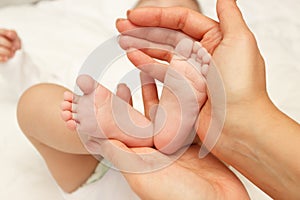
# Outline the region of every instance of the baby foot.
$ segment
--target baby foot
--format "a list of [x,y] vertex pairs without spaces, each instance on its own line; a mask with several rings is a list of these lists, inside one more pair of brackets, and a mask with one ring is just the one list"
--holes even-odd
[[201,43],[192,41],[191,39],[185,38],[180,41],[176,47],[175,52],[178,53],[177,57],[179,56],[183,57],[195,67],[197,67],[201,72],[204,77],[206,77],[208,72],[208,67],[211,61],[211,56],[204,47],[202,47]]
[[[99,132],[99,128],[96,120],[95,111],[95,93],[98,87],[102,87],[103,86],[99,85],[92,79],[88,76],[83,75],[77,78],[77,84],[80,88],[84,95],[80,96],[74,94],[70,92],[65,92],[64,97],[64,101],[61,106],[63,111],[62,114],[63,119],[66,121],[67,127],[74,131],[77,127],[78,132],[83,133],[87,132],[90,135],[96,137]],[[105,88],[103,87],[103,90],[99,90],[102,94],[99,95],[101,99],[98,100],[101,102],[105,102],[105,100],[109,94]],[[104,134],[99,137],[104,137]]]
[[[195,136],[194,126],[199,114],[200,109],[207,99],[206,90],[206,83],[205,78],[208,72],[208,68],[211,57],[199,42],[194,42],[193,40],[185,38],[180,41],[176,47],[175,52],[179,54],[174,56],[166,73],[163,89],[159,106],[162,109],[158,110],[155,118],[154,127],[155,132],[154,143],[157,148],[164,153],[170,154],[175,152],[182,147],[192,143]],[[164,127],[159,130],[155,127]],[[162,126],[161,122],[166,122]],[[166,119],[161,119],[166,116]]]
[[69,92],[64,93],[64,100],[61,105],[62,109],[62,117],[69,129],[73,130],[77,130],[80,135],[86,135],[92,138],[104,138],[117,139],[129,146],[152,146],[152,138],[136,138],[128,134],[121,128],[124,128],[117,123],[113,107],[115,105],[125,108],[129,113],[133,121],[136,120],[138,124],[146,125],[144,124],[151,123],[140,113],[131,107],[128,103],[130,101],[131,97],[129,89],[124,85],[119,85],[117,93],[119,96],[114,95],[110,91],[87,75],[80,75],[77,80],[77,84],[83,93],[83,96],[76,95]]

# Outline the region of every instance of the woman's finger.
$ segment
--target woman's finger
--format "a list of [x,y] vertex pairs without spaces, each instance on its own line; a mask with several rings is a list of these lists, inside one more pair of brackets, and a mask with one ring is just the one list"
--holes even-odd
[[116,95],[126,102],[130,104],[132,107],[133,105],[132,98],[130,89],[128,87],[126,84],[122,84],[122,83],[118,85]]
[[119,45],[125,50],[135,49],[139,50],[143,52],[150,57],[165,61],[170,62],[174,52],[174,47],[166,44],[158,43],[132,36],[125,35],[121,35],[119,38]]
[[89,145],[89,152],[95,155],[101,155],[114,166],[111,167],[116,168],[120,171],[125,175],[132,176],[132,173],[149,173],[166,166],[171,163],[171,159],[163,154],[154,149],[150,148],[135,148],[131,149],[121,142],[117,140],[111,140],[94,138],[86,145]]
[[153,58],[139,50],[133,50],[127,52],[127,56],[128,58],[136,67],[150,76],[160,81],[160,82],[164,82],[165,75],[169,65],[163,64],[153,59]]
[[141,71],[140,76],[142,87],[142,93],[144,109],[145,116],[149,119],[151,118],[151,114],[153,117],[155,114],[155,110],[153,114],[151,109],[155,109],[154,108],[153,106],[158,105],[159,101],[158,96],[156,84],[154,79],[150,76],[143,72],[142,73]]
[[205,16],[198,12],[185,8],[180,7],[162,8],[155,7],[151,8],[138,8],[128,12],[128,19],[134,24],[139,26],[152,27],[159,27],[168,28],[176,30],[180,30],[190,36],[197,39],[202,39],[205,34],[210,30],[218,27],[218,23],[211,19]]
[[218,17],[220,20],[220,24],[221,28],[224,33],[225,37],[228,34],[236,35],[244,32],[249,30],[238,7],[236,3],[236,0],[218,0],[217,3],[217,11]]
[[[192,39],[187,35],[179,31],[158,27],[129,27],[120,33],[124,36],[130,36],[135,38],[139,38],[145,40],[149,42],[152,42],[157,44],[170,46],[173,50],[181,40],[187,38]],[[125,21],[123,21],[119,22],[119,26],[124,27],[127,25],[121,25],[123,23],[128,24],[125,19]]]

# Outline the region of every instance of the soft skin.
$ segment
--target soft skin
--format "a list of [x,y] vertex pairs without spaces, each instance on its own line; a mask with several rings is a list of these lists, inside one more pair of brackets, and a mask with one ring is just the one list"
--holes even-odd
[[0,27],[0,63],[5,62],[12,58],[15,54],[15,52],[21,48],[21,41],[18,35],[14,30],[2,29]]
[[[117,25],[120,32],[140,26],[164,27],[179,30],[199,40],[210,52],[222,76],[227,98],[226,107],[227,107],[225,124],[221,137],[212,152],[219,158],[236,168],[270,196],[277,199],[298,199],[300,195],[298,188],[300,184],[300,160],[296,159],[300,154],[300,128],[299,124],[280,111],[271,101],[266,91],[265,64],[257,46],[255,38],[247,26],[234,0],[218,0],[217,11],[220,22],[216,22],[194,11],[184,8],[139,8],[128,12],[128,20],[118,20]],[[209,99],[200,113],[198,134],[200,138],[204,138],[210,119],[210,103]]]

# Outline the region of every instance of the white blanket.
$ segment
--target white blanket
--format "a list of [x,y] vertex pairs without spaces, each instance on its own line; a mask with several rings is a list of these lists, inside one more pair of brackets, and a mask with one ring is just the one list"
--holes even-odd
[[[16,29],[22,39],[23,45],[23,50],[17,54],[15,58],[5,65],[0,65],[0,123],[1,127],[0,152],[1,163],[0,172],[0,199],[18,200],[22,199],[27,200],[59,200],[64,198],[54,182],[41,158],[22,134],[17,125],[15,113],[17,98],[21,91],[30,84],[43,81],[56,82],[72,89],[77,71],[88,54],[97,46],[117,33],[114,26],[115,18],[124,17],[127,9],[131,8],[135,2],[131,0],[58,0],[41,2],[36,5],[26,5],[4,8],[0,9],[1,27]],[[239,4],[249,25],[256,36],[267,66],[267,78],[269,94],[278,107],[300,123],[300,68],[298,64],[300,60],[300,50],[296,47],[300,46],[300,25],[298,21],[300,14],[300,5],[297,0],[288,0],[284,2],[268,0],[262,1],[249,1],[241,0]],[[250,184],[246,179],[242,178],[247,187],[252,199],[269,199],[264,194]],[[204,13],[215,18],[215,1],[207,0],[202,0]],[[101,197],[101,192],[99,192],[99,200]]]

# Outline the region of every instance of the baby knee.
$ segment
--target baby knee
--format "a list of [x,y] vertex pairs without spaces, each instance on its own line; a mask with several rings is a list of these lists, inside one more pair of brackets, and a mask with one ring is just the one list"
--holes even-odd
[[[38,123],[42,115],[47,115],[47,113],[45,109],[55,102],[55,98],[57,99],[62,99],[63,97],[63,92],[67,90],[59,86],[52,84],[39,84],[31,87],[24,92],[20,98],[17,107],[17,118],[19,125],[21,129],[28,126],[34,126],[35,123]],[[58,100],[58,102],[59,103],[60,100]],[[58,108],[59,108],[59,104],[58,104]],[[56,95],[54,94],[57,93]]]
[[45,95],[47,91],[47,85],[49,84],[37,84],[39,85],[35,85],[26,90],[21,96],[18,103],[18,107],[17,112],[18,114],[25,113],[29,111],[33,111],[35,107],[36,109],[40,100],[41,101],[46,98]]

